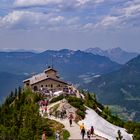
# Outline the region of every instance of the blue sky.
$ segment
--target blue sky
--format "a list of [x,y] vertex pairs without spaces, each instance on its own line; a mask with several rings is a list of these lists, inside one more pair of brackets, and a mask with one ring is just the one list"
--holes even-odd
[[129,51],[133,51],[140,52],[140,0],[1,0],[0,5],[0,49],[4,50],[9,49],[32,49],[36,50],[59,49],[67,48],[70,49],[81,49],[83,50],[90,47],[99,47],[103,49],[113,48],[120,47],[125,50]]

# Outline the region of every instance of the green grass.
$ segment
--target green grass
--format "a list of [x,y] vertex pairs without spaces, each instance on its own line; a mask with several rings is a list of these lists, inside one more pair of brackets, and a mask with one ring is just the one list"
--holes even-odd
[[69,136],[70,138],[70,133],[66,130],[64,128],[63,133],[63,138],[64,140],[68,140]]

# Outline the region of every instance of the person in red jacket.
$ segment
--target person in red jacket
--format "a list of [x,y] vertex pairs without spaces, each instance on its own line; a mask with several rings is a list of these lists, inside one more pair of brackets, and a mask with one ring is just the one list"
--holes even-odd
[[73,116],[74,115],[70,114],[69,118],[70,128],[72,126],[72,122]]
[[90,131],[91,136],[93,136],[94,132],[94,129],[92,125]]

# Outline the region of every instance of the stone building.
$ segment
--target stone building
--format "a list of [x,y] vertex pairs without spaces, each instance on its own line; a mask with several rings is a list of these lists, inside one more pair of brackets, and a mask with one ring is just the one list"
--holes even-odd
[[23,81],[24,85],[24,87],[31,87],[33,91],[39,91],[44,89],[54,92],[59,91],[63,91],[67,92],[69,84],[68,86],[68,83],[64,82],[65,81],[60,80],[59,76],[57,75],[57,71],[54,69],[50,67],[49,67],[41,73],[33,76],[30,78]]

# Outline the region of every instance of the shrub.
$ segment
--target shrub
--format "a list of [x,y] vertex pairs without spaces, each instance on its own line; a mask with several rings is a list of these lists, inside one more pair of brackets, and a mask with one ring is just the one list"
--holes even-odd
[[70,138],[70,133],[66,130],[64,128],[63,133],[63,138],[64,140],[68,140],[69,136]]
[[51,103],[52,103],[62,100],[64,98],[63,94],[58,96],[53,98],[50,102]]
[[85,111],[86,109],[83,105],[82,103],[82,105],[78,102],[70,102],[71,105],[76,108],[82,110],[80,111]]
[[82,110],[78,110],[76,111],[77,115],[79,115],[83,120],[85,117],[85,112],[81,111]]

